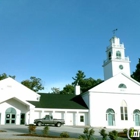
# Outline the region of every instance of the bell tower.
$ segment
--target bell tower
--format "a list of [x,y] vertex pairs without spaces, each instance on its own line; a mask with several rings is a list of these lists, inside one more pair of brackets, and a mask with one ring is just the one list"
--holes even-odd
[[110,44],[106,49],[106,55],[107,59],[103,62],[104,74],[104,80],[106,80],[112,77],[121,72],[126,74],[126,75],[130,76],[130,64],[129,57],[125,57],[125,51],[124,44],[122,44],[120,43],[120,39],[115,36],[113,36],[110,40]]

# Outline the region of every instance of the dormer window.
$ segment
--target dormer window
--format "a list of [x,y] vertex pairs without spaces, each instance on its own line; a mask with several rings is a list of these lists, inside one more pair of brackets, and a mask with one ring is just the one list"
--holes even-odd
[[120,59],[121,57],[121,52],[119,51],[117,51],[116,54],[117,59]]
[[118,87],[119,88],[127,88],[125,84],[121,83]]

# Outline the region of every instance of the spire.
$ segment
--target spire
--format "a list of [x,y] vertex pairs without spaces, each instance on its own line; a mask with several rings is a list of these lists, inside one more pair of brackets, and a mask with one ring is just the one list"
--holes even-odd
[[117,28],[112,31],[113,32],[113,36],[115,36],[115,34],[118,29]]

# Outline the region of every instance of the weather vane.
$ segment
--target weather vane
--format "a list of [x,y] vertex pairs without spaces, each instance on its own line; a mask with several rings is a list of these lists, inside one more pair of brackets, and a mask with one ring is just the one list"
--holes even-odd
[[115,32],[119,29],[114,29],[113,32],[114,37],[115,36]]

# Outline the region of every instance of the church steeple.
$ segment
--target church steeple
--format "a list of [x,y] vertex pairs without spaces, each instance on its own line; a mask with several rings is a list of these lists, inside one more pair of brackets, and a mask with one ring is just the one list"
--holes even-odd
[[122,72],[129,76],[130,76],[130,64],[129,57],[125,57],[125,51],[124,44],[122,44],[120,43],[120,39],[115,36],[113,36],[110,40],[110,45],[107,47],[106,52],[107,59],[103,62],[104,72],[104,80],[106,80],[112,77],[120,72]]

